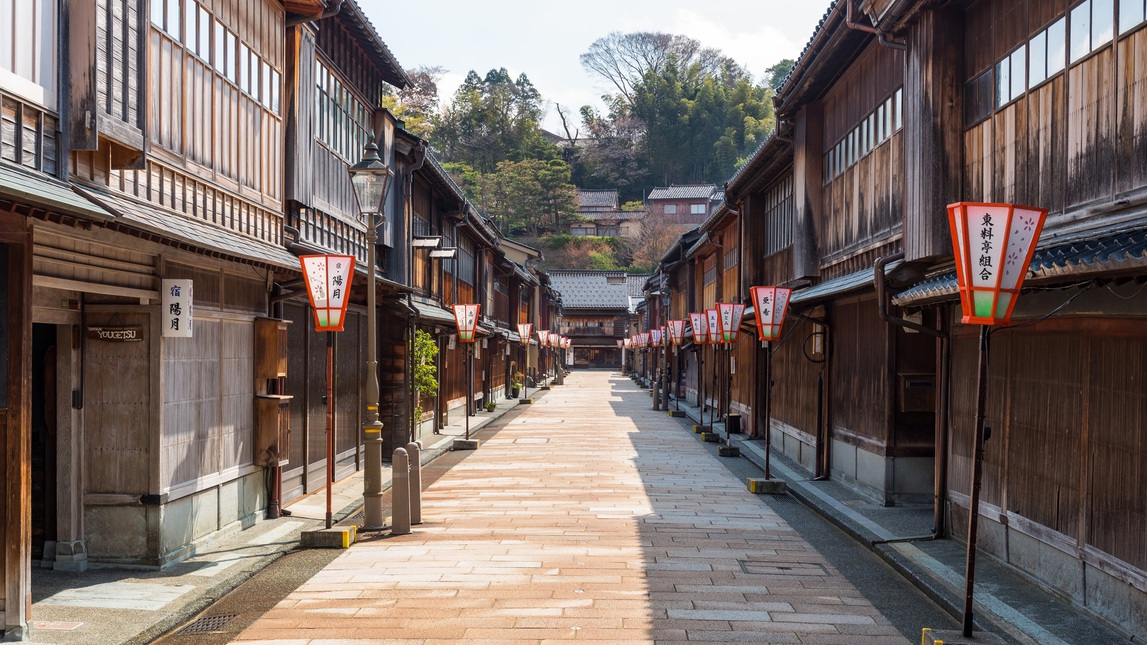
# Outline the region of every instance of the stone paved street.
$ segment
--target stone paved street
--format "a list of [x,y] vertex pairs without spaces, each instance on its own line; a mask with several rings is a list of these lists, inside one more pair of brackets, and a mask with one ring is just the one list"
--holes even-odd
[[238,642],[330,643],[356,640],[387,643],[542,643],[561,640],[604,643],[743,642],[790,643],[903,643],[908,641],[835,567],[770,508],[771,500],[747,493],[744,482],[723,466],[679,421],[651,409],[649,397],[629,380],[610,372],[576,372],[493,435],[483,435],[484,445],[428,489],[423,498],[425,522],[410,535],[358,543],[239,635]]

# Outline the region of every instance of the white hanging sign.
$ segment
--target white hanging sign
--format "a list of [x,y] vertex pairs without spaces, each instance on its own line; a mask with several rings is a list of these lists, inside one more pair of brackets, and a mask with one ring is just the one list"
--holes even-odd
[[163,279],[162,284],[161,303],[162,337],[192,337],[192,325],[193,281],[189,279]]

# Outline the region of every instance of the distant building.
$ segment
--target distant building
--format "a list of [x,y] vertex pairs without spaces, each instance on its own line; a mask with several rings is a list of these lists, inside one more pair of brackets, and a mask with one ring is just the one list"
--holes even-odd
[[572,339],[574,354],[574,367],[618,367],[621,363],[621,353],[615,341],[628,337],[629,319],[632,308],[640,298],[640,287],[635,300],[633,284],[643,284],[647,276],[631,276],[622,271],[553,271],[549,273],[553,289],[561,293],[562,307],[560,333]]
[[620,211],[618,190],[610,189],[578,189],[577,199],[578,203],[577,213],[581,219],[570,226],[570,235],[581,236],[628,237],[635,238],[639,236],[642,221],[645,215],[645,211]]
[[646,208],[648,215],[657,221],[669,224],[684,224],[695,225],[704,222],[715,210],[723,200],[723,192],[710,183],[701,185],[672,185],[668,187],[659,187],[650,192],[646,201]]

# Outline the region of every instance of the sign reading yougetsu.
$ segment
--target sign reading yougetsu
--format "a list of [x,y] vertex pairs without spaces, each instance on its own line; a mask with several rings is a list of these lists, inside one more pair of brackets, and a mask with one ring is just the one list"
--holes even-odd
[[144,340],[144,327],[133,326],[131,327],[87,327],[87,338],[95,340],[100,340],[114,342],[139,342]]
[[193,281],[189,279],[164,279],[162,283],[161,304],[162,337],[192,337],[192,327]]

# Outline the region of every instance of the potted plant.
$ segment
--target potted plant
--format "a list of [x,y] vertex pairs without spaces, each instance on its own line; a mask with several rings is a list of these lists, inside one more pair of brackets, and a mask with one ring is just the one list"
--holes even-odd
[[520,390],[524,381],[524,374],[520,371],[515,371],[512,376],[511,391],[511,398],[518,398],[520,394]]
[[494,401],[490,401],[485,404],[485,408],[487,412],[493,412],[496,408],[496,404]]

